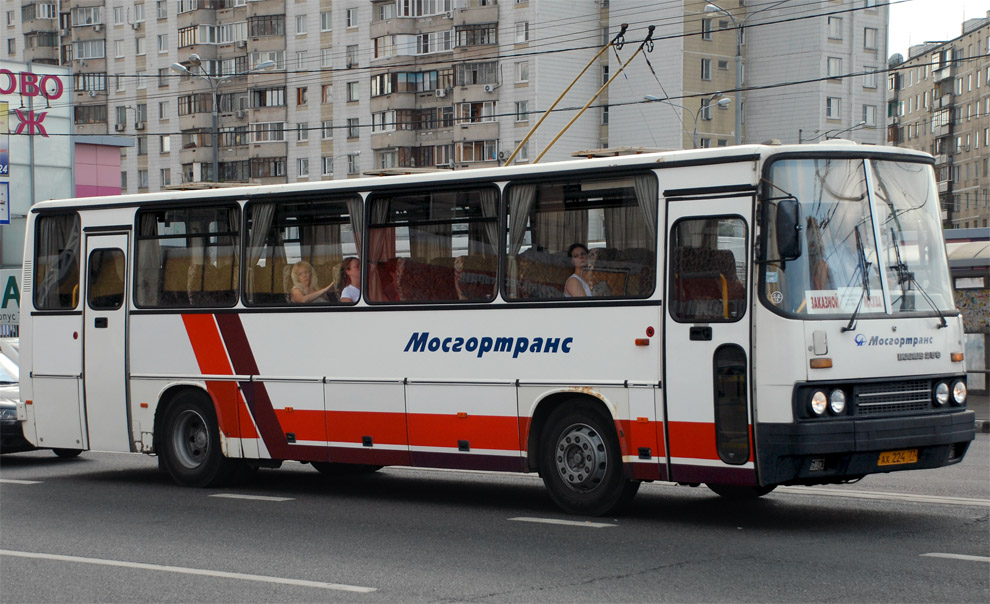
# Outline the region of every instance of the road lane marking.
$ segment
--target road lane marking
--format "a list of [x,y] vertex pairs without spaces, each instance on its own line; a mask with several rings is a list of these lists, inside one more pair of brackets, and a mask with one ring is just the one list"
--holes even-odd
[[231,494],[214,494],[209,497],[239,499],[248,500],[269,501],[278,502],[291,501],[295,498],[267,496]]
[[990,563],[990,557],[957,554],[941,553],[927,553],[925,554],[921,554],[922,557],[928,557],[952,559]]
[[607,523],[599,523],[587,521],[576,521],[548,518],[522,517],[508,518],[512,521],[539,523],[556,525],[573,526],[591,528],[600,528],[615,527],[618,525]]
[[43,482],[41,481],[26,480],[12,479],[0,479],[0,483],[19,484],[23,485],[40,484]]
[[981,499],[912,494],[874,492],[851,490],[842,490],[811,487],[793,486],[779,487],[778,491],[792,494],[803,495],[828,496],[867,499],[901,501],[919,503],[928,503],[967,506],[990,507],[990,500]]
[[0,555],[67,562],[72,562],[164,572],[170,572],[183,574],[261,582],[360,593],[370,593],[376,591],[376,588],[277,577],[231,572],[170,566],[114,560],[7,550],[0,550]]

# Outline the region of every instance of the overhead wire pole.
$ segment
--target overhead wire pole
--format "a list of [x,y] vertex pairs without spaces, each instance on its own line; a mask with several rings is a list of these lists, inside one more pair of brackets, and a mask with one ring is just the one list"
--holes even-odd
[[633,54],[620,67],[578,112],[561,130],[547,145],[541,153],[534,159],[533,164],[537,163],[552,147],[563,135],[569,128],[600,95],[603,91],[607,89],[611,82],[622,73],[625,69],[648,44],[649,46],[648,52],[652,51],[653,47],[652,37],[655,27],[654,25],[649,25],[646,37]]
[[[587,64],[550,106],[528,132],[502,166],[509,166],[520,151],[543,122],[553,111],[557,105],[586,72],[600,57],[604,53],[610,48],[614,46],[621,48],[624,43],[623,37],[629,25],[625,23],[620,25],[620,30],[616,35],[609,43],[602,47],[599,51]],[[651,34],[653,29],[651,25]]]

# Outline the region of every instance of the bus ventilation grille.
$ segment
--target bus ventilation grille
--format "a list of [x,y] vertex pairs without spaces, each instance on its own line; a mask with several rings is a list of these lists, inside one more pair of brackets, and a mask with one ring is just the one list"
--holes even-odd
[[914,381],[880,383],[860,386],[856,390],[856,403],[857,415],[883,415],[930,410],[932,406],[931,384],[926,380],[912,380]]

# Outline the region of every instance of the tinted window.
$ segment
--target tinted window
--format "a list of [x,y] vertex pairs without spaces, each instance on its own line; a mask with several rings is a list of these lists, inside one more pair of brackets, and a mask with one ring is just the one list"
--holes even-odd
[[59,310],[74,309],[78,303],[80,277],[79,273],[80,233],[80,223],[78,215],[74,214],[42,216],[37,219],[35,225],[34,294],[35,308],[49,310]]

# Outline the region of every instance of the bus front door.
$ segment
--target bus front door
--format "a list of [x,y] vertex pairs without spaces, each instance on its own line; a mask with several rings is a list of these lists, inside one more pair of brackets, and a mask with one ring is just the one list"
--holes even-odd
[[103,234],[87,234],[86,241],[87,258],[84,315],[84,388],[86,419],[90,449],[117,451],[132,451],[130,429],[130,412],[128,402],[127,373],[127,313],[128,303],[126,294],[128,233]]
[[667,437],[671,480],[679,482],[755,485],[755,474],[750,445],[749,356],[750,329],[748,296],[751,195],[716,199],[668,200],[667,223],[668,228],[664,354],[664,384]]

